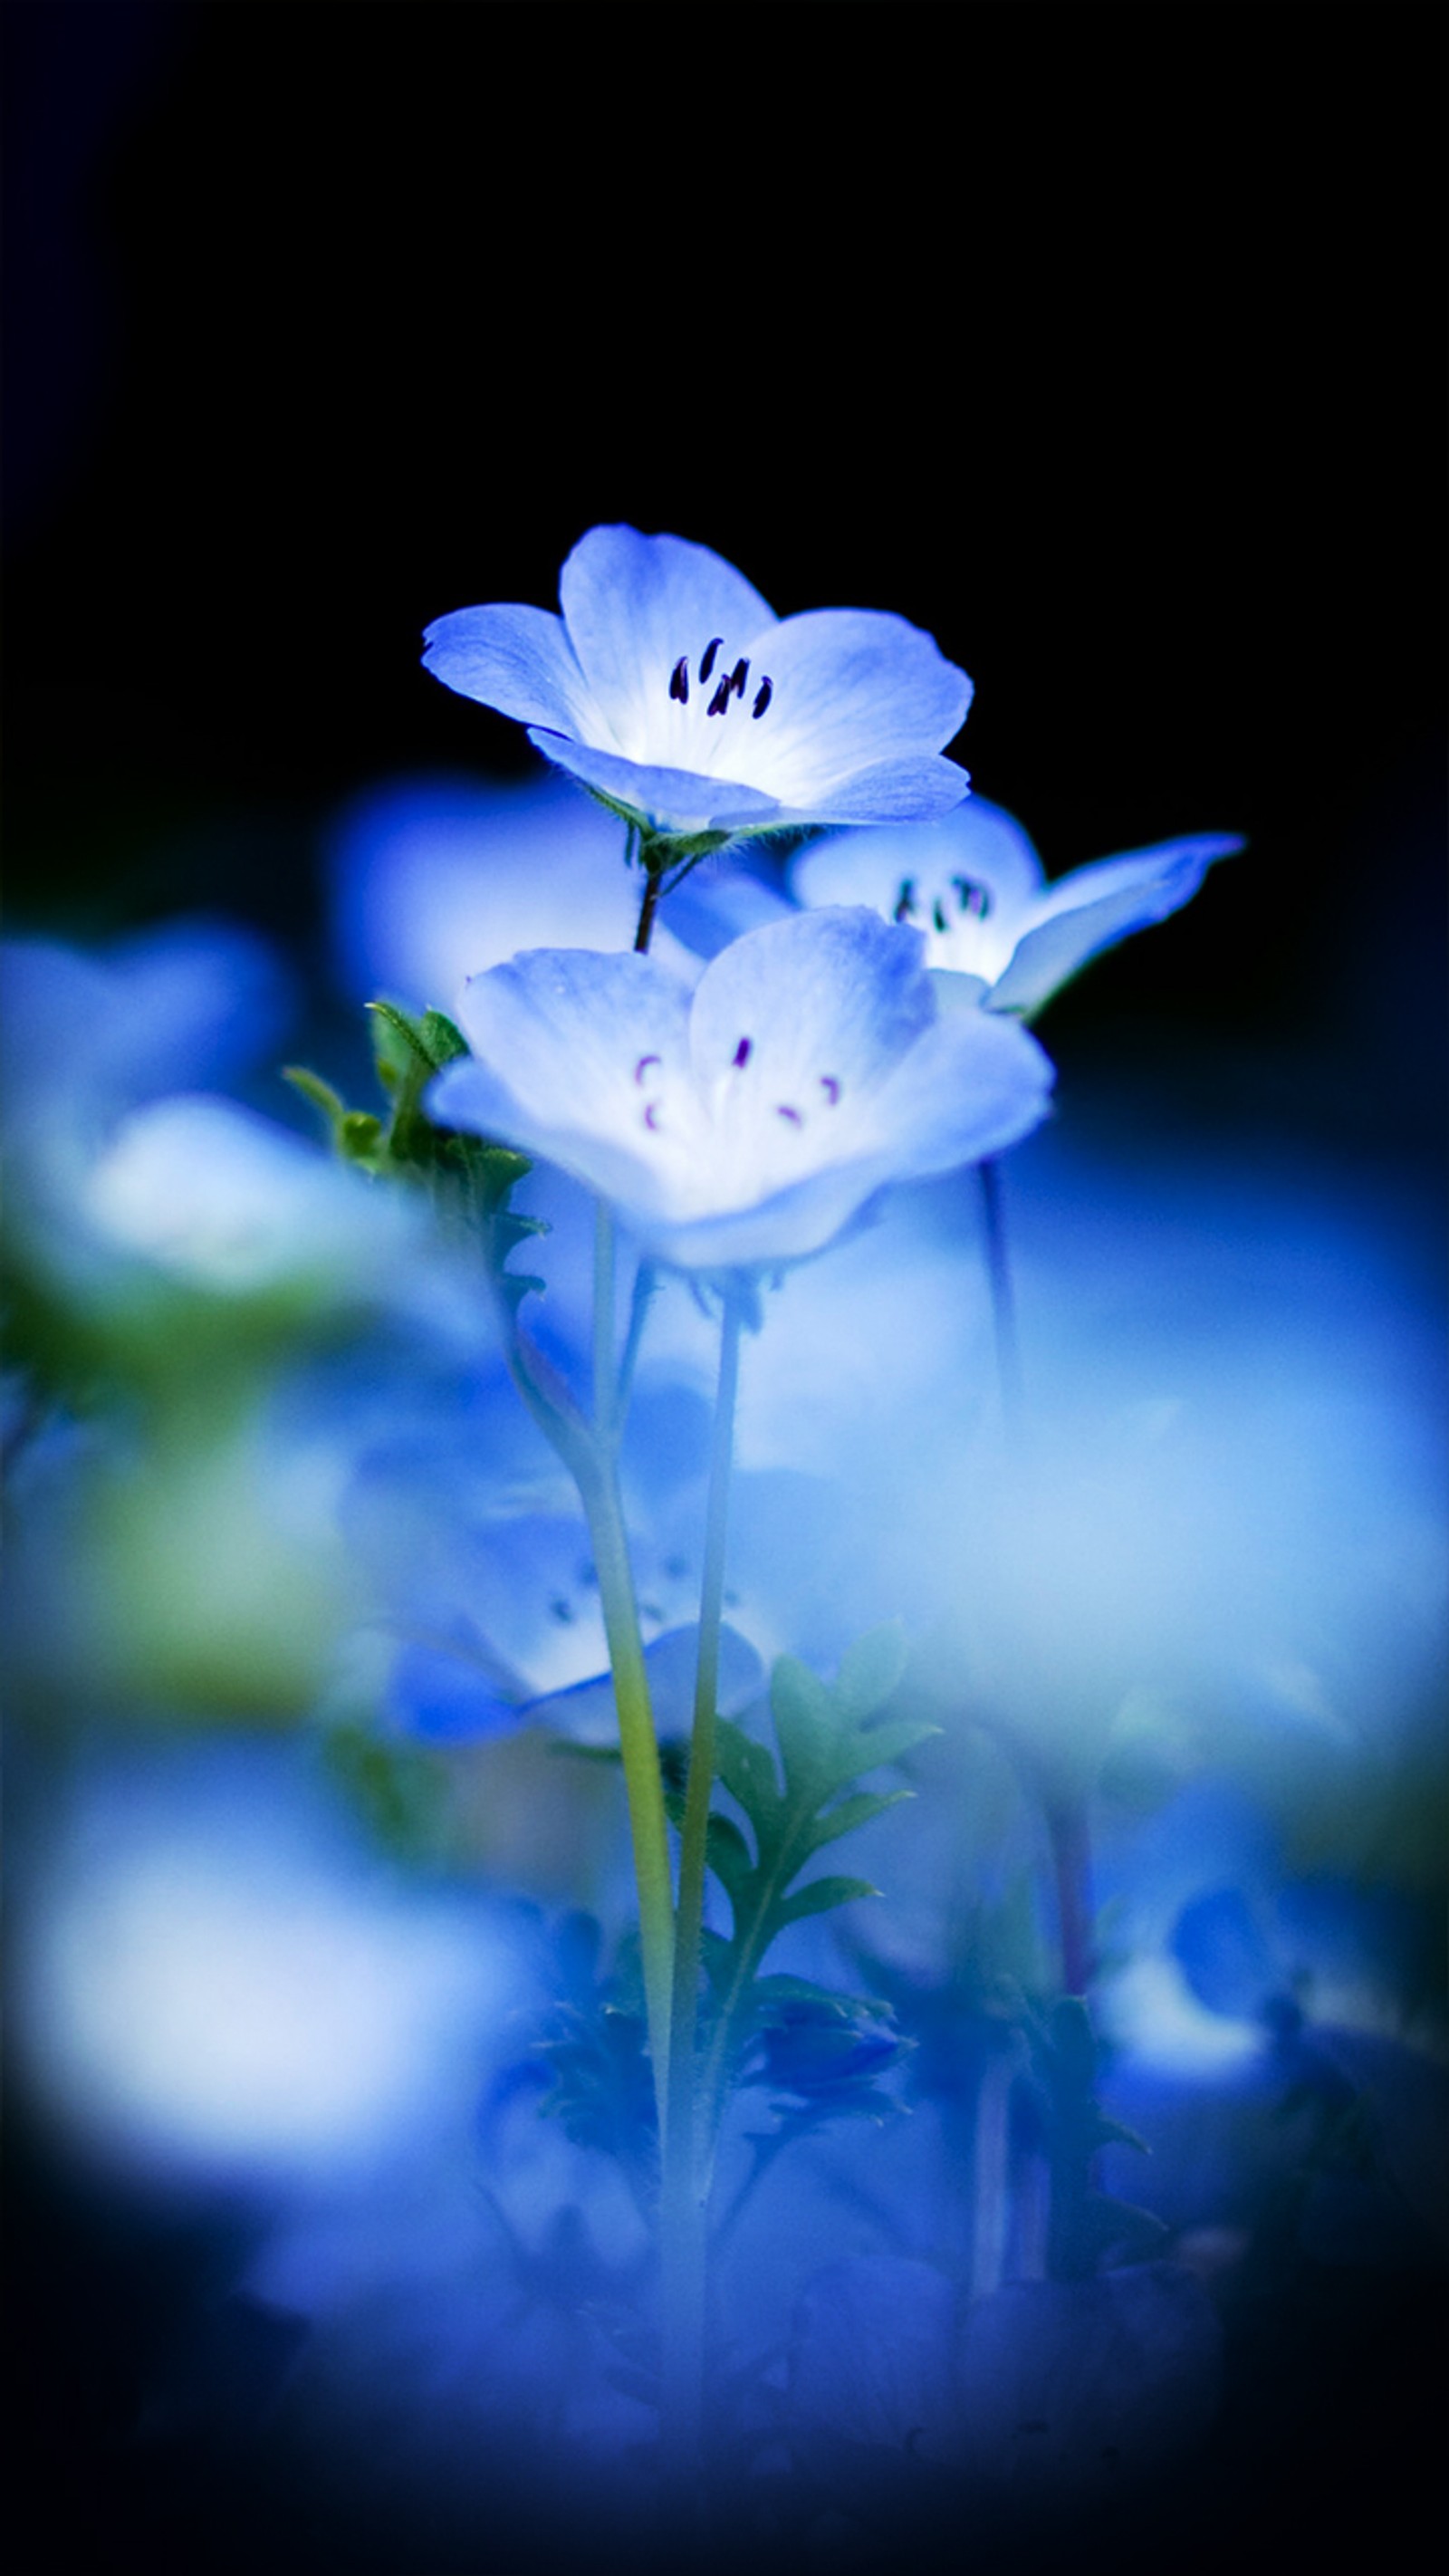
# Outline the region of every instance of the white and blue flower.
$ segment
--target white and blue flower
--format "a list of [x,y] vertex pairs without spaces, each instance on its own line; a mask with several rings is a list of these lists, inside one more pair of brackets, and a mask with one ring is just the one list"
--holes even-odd
[[590,531],[569,554],[560,577],[561,616],[518,603],[477,606],[443,615],[426,630],[424,663],[445,685],[524,723],[536,748],[657,837],[748,833],[813,823],[882,824],[934,820],[966,794],[966,773],[940,755],[965,719],[973,688],[928,635],[895,615],[855,610],[817,610],[781,620],[745,578],[708,548],[673,537],[607,525]]
[[866,909],[826,909],[769,925],[735,942],[708,965],[693,992],[648,957],[563,950],[531,951],[467,983],[459,1014],[473,1057],[448,1068],[430,1088],[429,1112],[444,1124],[504,1139],[560,1166],[614,1205],[645,1251],[682,1269],[717,1270],[784,1263],[820,1251],[885,1184],[948,1171],[1013,1144],[1044,1117],[1053,1073],[1047,1058],[1025,1031],[981,1011],[941,1014],[918,932],[885,923]]
[[1210,864],[1244,846],[1236,835],[1196,834],[1084,866],[1049,884],[1032,842],[1011,815],[977,796],[956,811],[925,829],[864,831],[805,852],[792,869],[792,892],[806,906],[868,903],[891,919],[916,925],[925,934],[927,966],[957,979],[952,999],[977,998],[993,1010],[1033,1017],[1091,958],[1137,930],[1173,914],[1196,893]]

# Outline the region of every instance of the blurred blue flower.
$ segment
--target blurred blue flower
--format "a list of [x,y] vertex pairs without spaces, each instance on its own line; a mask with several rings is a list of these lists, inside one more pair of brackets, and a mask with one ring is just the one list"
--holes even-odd
[[707,548],[667,535],[647,537],[624,525],[590,530],[571,553],[560,575],[561,617],[528,605],[499,604],[452,611],[427,629],[425,664],[446,685],[525,723],[535,747],[655,834],[742,833],[812,823],[917,822],[947,813],[967,791],[965,773],[940,755],[968,712],[972,685],[925,634],[894,615],[827,609],[780,620],[742,575]]
[[474,1056],[448,1069],[431,1088],[431,1113],[447,1124],[504,1139],[555,1162],[614,1203],[644,1248],[679,1267],[706,1270],[790,1261],[820,1250],[885,1184],[957,1167],[1016,1142],[1046,1114],[1050,1063],[1025,1033],[977,1011],[940,1017],[915,934],[883,924],[866,910],[829,909],[768,926],[739,940],[709,964],[693,994],[649,958],[544,950],[470,981],[460,1011]]
[[1094,956],[1132,933],[1175,912],[1198,890],[1208,865],[1244,846],[1236,836],[1199,834],[1085,866],[1048,885],[1034,846],[1010,814],[978,797],[928,828],[904,832],[893,827],[861,833],[803,853],[792,871],[792,891],[806,906],[868,903],[889,917],[914,924],[925,933],[927,966],[948,972],[961,988],[955,998],[978,997],[993,1009],[1032,1016]]
[[[330,840],[328,872],[332,951],[341,987],[360,1003],[384,995],[417,1012],[435,1006],[453,1012],[465,980],[526,950],[561,945],[610,951],[632,949],[639,906],[638,881],[619,863],[618,822],[558,774],[525,785],[502,787],[439,778],[402,780],[362,797],[342,814]],[[698,975],[699,962],[662,918],[654,927],[650,953],[684,977]]]

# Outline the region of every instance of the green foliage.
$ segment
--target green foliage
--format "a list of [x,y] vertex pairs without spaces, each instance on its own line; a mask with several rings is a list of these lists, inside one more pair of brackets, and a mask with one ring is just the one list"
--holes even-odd
[[1045,2128],[1051,2185],[1047,2268],[1054,2279],[1077,2280],[1091,2277],[1108,2255],[1120,2262],[1145,2260],[1160,2252],[1167,2233],[1161,2221],[1147,2211],[1097,2191],[1092,2180],[1093,2159],[1100,2148],[1115,2144],[1150,2153],[1140,2136],[1103,2114],[1096,2098],[1100,2053],[1085,2003],[1069,1995],[1058,2000],[1049,2011],[1033,2010],[1027,2029],[1034,2083]]
[[731,1904],[731,1936],[706,1935],[702,1950],[710,1992],[706,2021],[710,2091],[719,2096],[731,2081],[763,2081],[797,2097],[800,2120],[865,2109],[878,2117],[887,2102],[875,2089],[875,2077],[902,2054],[886,2008],[793,1978],[759,1976],[769,1946],[791,1924],[880,1892],[863,1878],[833,1873],[801,1879],[815,1854],[913,1794],[909,1789],[869,1790],[853,1786],[864,1776],[898,1760],[937,1730],[929,1724],[880,1716],[899,1685],[906,1655],[900,1628],[888,1626],[862,1639],[846,1654],[833,1686],[790,1657],[778,1660],[771,1678],[771,1705],[780,1760],[732,1721],[719,1720],[716,1739],[718,1777],[744,1814],[749,1834],[728,1814],[711,1815],[706,1859]]
[[544,1284],[537,1277],[509,1272],[504,1265],[521,1241],[546,1230],[541,1221],[514,1213],[508,1203],[513,1188],[532,1169],[528,1158],[502,1145],[439,1126],[422,1106],[427,1086],[439,1071],[468,1052],[464,1037],[446,1014],[430,1009],[417,1018],[388,1001],[370,1003],[375,1068],[387,1105],[387,1117],[348,1108],[334,1088],[305,1067],[285,1067],[285,1078],[321,1113],[338,1157],[377,1178],[401,1180],[427,1189],[442,1220],[482,1241],[488,1263],[512,1304]]

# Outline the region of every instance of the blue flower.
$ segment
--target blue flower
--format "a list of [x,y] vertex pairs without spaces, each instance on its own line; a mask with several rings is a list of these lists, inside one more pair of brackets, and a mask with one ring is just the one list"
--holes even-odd
[[468,982],[459,1014],[474,1056],[447,1069],[430,1089],[430,1114],[454,1127],[500,1137],[556,1163],[615,1205],[645,1251],[680,1268],[712,1270],[786,1262],[822,1249],[883,1185],[952,1169],[1014,1143],[1044,1117],[1053,1072],[1025,1031],[979,1010],[940,1015],[919,933],[886,924],[864,909],[825,909],[769,925],[735,942],[707,966],[693,993],[648,957],[563,950],[531,951]]
[[968,712],[972,685],[926,634],[893,615],[854,610],[822,610],[780,620],[744,577],[706,547],[612,525],[591,530],[570,553],[560,577],[561,616],[525,605],[495,604],[450,612],[427,629],[425,664],[446,685],[525,723],[534,746],[656,835],[737,834],[811,823],[881,824],[926,821],[948,813],[966,792],[966,773],[940,755]]
[[977,997],[992,1009],[1032,1017],[1089,959],[1140,928],[1173,914],[1196,892],[1210,863],[1243,847],[1238,836],[1194,835],[1084,866],[1049,885],[1031,840],[1009,814],[977,797],[925,830],[883,829],[855,835],[804,854],[793,870],[792,890],[805,905],[867,903],[893,919],[915,924],[926,934],[928,966],[960,978],[959,998]]

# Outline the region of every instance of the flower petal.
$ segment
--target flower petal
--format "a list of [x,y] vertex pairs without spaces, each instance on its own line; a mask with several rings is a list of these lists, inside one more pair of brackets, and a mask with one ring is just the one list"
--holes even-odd
[[440,617],[425,630],[424,666],[448,687],[523,723],[538,724],[567,733],[598,731],[599,721],[562,620],[549,612],[520,603],[469,607]]
[[975,794],[946,819],[918,829],[882,829],[857,832],[807,850],[794,863],[790,877],[792,890],[804,905],[866,903],[893,917],[903,885],[910,883],[920,894],[922,927],[936,892],[949,893],[957,876],[986,888],[991,900],[988,917],[1016,923],[1043,892],[1044,872],[1031,841],[1013,816]]
[[928,826],[960,805],[969,792],[969,773],[958,764],[940,754],[880,762],[858,772],[826,790],[798,815],[785,813],[781,820],[835,824]]
[[667,689],[669,675],[682,655],[694,662],[718,633],[736,657],[776,622],[774,612],[742,575],[709,548],[669,535],[646,536],[628,525],[593,528],[574,548],[561,569],[560,599],[569,639],[608,730],[584,735],[598,746],[628,753],[640,748]]
[[538,1153],[621,1205],[653,1207],[662,1187],[657,1157],[644,1150],[650,1085],[639,1078],[640,1066],[679,1078],[687,1069],[690,990],[649,957],[566,950],[531,951],[468,982],[457,1014],[474,1056],[447,1069],[429,1088],[430,1116]]
[[971,703],[972,685],[963,671],[946,661],[931,637],[897,616],[858,610],[824,610],[791,617],[775,627],[766,640],[772,703],[751,752],[751,773],[774,791],[782,805],[817,814],[826,811],[830,790],[882,764],[936,755],[958,730]]
[[640,763],[552,731],[530,726],[529,739],[540,752],[576,777],[659,826],[674,831],[771,828],[784,820],[777,799],[763,790],[700,773]]
[[708,965],[696,988],[689,1038],[696,1079],[707,1086],[731,1068],[742,1041],[750,1042],[742,1078],[808,1115],[824,1079],[836,1084],[840,1098],[829,1106],[853,1119],[859,1104],[932,1023],[936,1006],[922,967],[922,939],[863,908],[832,907],[772,922],[725,949]]
[[1141,927],[1168,917],[1195,894],[1210,863],[1244,846],[1236,836],[1202,834],[1078,869],[1051,887],[991,995],[992,1009],[1028,1013],[1038,1008],[1090,959]]

